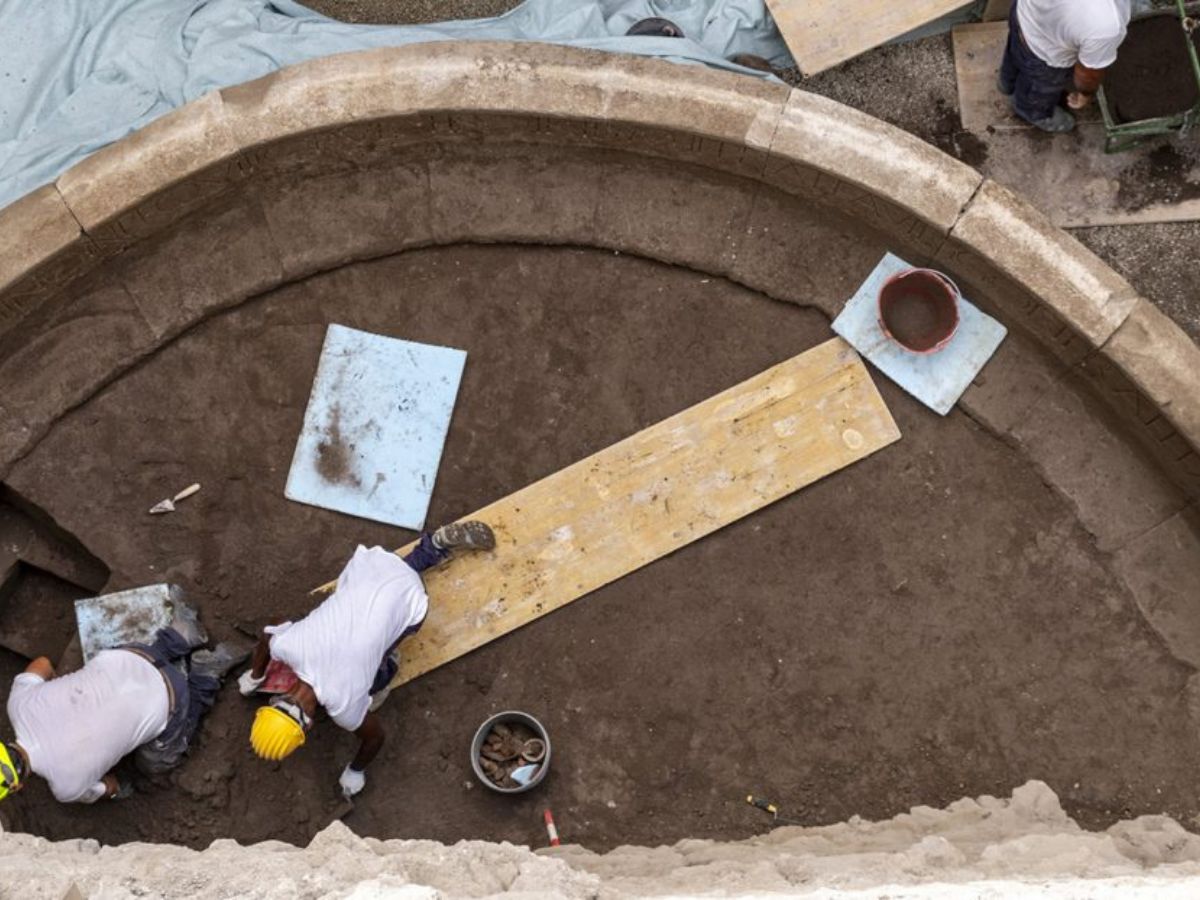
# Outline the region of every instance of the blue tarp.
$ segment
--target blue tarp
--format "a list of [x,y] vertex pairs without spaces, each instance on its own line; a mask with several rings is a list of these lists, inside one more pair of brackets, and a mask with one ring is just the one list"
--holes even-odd
[[[210,91],[257,78],[288,65],[333,53],[442,40],[529,40],[653,56],[738,69],[727,62],[729,56],[752,53],[785,67],[792,61],[762,0],[531,0],[497,18],[413,26],[352,25],[335,21],[290,0],[0,0],[0,208],[54,178],[73,164],[167,112]],[[624,37],[632,22],[652,16],[667,17],[685,31],[686,39]]]

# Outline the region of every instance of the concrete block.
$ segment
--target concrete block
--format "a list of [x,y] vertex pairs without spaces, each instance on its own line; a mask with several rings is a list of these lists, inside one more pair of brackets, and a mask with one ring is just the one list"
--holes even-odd
[[0,335],[10,330],[30,312],[54,296],[65,286],[95,265],[98,255],[53,185],[45,185],[0,210]]
[[1112,551],[1179,511],[1187,501],[1181,492],[1153,465],[1148,465],[1140,448],[1116,425],[1110,412],[1086,390],[1086,384],[1076,375],[1056,381],[1047,389],[1041,400],[1012,426],[1011,433],[1048,482],[1071,500],[1084,527],[1095,536],[1101,550]]
[[228,190],[245,176],[233,137],[225,122],[220,94],[214,92],[173,111],[120,141],[101,150],[69,169],[56,184],[71,211],[103,252],[113,254],[166,227]]
[[1154,454],[1193,496],[1200,496],[1200,348],[1173,322],[1144,298],[1137,303],[1130,315],[1099,353],[1088,360],[1084,368],[1099,391],[1140,436]]
[[1069,364],[1078,363],[1111,337],[1138,301],[1130,285],[1071,236],[1056,227],[1030,204],[994,182],[985,180],[936,255],[936,261],[964,283],[964,289],[983,304],[993,304],[1004,323],[1026,328]]
[[111,264],[111,274],[126,288],[158,339],[176,334],[216,311],[229,308],[256,294],[276,287],[283,278],[279,254],[265,217],[252,196],[244,192],[207,208],[204,215],[188,218],[128,251]]
[[431,241],[430,222],[429,175],[425,163],[419,160],[382,168],[345,171],[319,178],[294,178],[286,176],[255,182],[254,188],[278,253],[283,277],[290,280],[359,260],[389,255]]
[[[844,201],[854,210],[865,214],[886,232],[913,228],[898,211],[903,211],[925,223],[941,236],[947,234],[982,182],[982,175],[927,143],[877,119],[821,96],[793,89],[769,146],[772,157],[814,171],[813,189],[826,194],[832,201]],[[847,184],[851,190],[838,191],[833,185],[824,186],[822,175]],[[758,132],[748,138],[752,144],[761,138]],[[782,169],[770,182],[787,173]],[[896,208],[888,211],[883,204]]]
[[1132,540],[1115,554],[1114,568],[1132,593],[1141,612],[1177,658],[1194,667],[1200,667],[1200,512],[1193,508],[1179,513]]

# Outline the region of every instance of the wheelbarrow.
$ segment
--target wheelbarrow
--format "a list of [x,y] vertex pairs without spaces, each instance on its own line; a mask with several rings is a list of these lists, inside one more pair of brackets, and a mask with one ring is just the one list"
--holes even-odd
[[1178,19],[1180,27],[1180,39],[1184,42],[1192,73],[1197,85],[1198,98],[1191,108],[1173,114],[1133,121],[1120,122],[1115,107],[1110,101],[1102,85],[1099,91],[1098,100],[1105,128],[1105,153],[1116,153],[1128,150],[1151,138],[1174,133],[1184,140],[1194,125],[1200,122],[1200,59],[1193,38],[1193,33],[1200,25],[1200,4],[1185,4],[1184,0],[1176,0],[1177,10],[1159,10],[1137,18],[1139,21],[1148,17],[1167,16]]

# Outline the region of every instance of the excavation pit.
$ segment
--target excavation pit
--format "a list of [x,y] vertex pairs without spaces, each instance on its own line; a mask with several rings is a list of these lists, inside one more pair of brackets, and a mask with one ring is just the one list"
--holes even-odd
[[[738,838],[759,827],[746,792],[780,798],[790,815],[817,824],[1010,791],[1031,777],[1050,783],[1071,815],[1093,828],[1142,812],[1194,816],[1193,624],[1185,608],[1159,619],[1136,575],[1152,557],[1159,593],[1190,566],[1192,486],[1183,452],[1159,450],[1105,379],[1138,377],[1137,360],[1105,354],[1118,329],[1149,315],[1118,278],[1019,202],[921,143],[829,102],[741,78],[548,48],[472,46],[370,53],[320,62],[214,96],[137,136],[137,164],[100,153],[36,203],[68,202],[91,236],[66,290],[40,269],[44,297],[1,334],[0,405],[22,425],[4,436],[4,480],[111,568],[110,590],[159,580],[181,583],[218,640],[311,608],[310,589],[335,575],[358,543],[401,547],[412,533],[288,502],[282,491],[327,323],[465,349],[469,355],[429,521],[459,518],[827,339],[830,319],[886,252],[945,268],[1011,334],[958,408],[942,419],[874,373],[904,438],[882,451],[395,691],[382,709],[389,738],[346,822],[366,836],[541,842],[543,805],[572,839],[595,849],[697,837]],[[12,827],[39,835],[206,845],[214,839],[308,841],[334,814],[333,788],[355,742],[325,720],[285,765],[263,765],[247,745],[252,706],[227,685],[183,770],[120,804],[63,808],[37,780],[3,811]],[[532,796],[498,797],[479,786],[463,753],[476,723],[503,708],[536,709],[554,735],[554,775]],[[179,149],[196,115],[232,143],[197,162],[145,151],[159,139]],[[125,166],[145,180],[146,205],[106,198],[98,186]],[[823,129],[849,128],[841,147],[885,143],[888,154],[849,159],[812,137]],[[148,505],[193,480],[205,488],[170,516],[147,516]],[[1154,432],[1191,440],[1179,404],[1160,415]],[[391,117],[378,112],[397,82],[425,86]],[[13,653],[0,659],[6,677],[24,663]],[[321,107],[299,115],[293,105],[315,96]],[[50,262],[80,249],[67,237]]]

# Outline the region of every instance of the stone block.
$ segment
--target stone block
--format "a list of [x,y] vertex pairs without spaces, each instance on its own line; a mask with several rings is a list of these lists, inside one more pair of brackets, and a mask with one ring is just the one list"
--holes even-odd
[[1101,550],[1112,551],[1181,510],[1187,499],[1150,460],[1101,403],[1091,395],[1087,385],[1077,374],[1055,381],[1036,404],[1011,427],[1011,433],[1048,482],[1072,502],[1084,527],[1094,535]]
[[1133,595],[1143,615],[1177,658],[1194,667],[1200,667],[1200,511],[1193,507],[1177,514],[1133,539],[1115,554],[1114,567]]
[[445,153],[429,162],[429,203],[432,231],[439,243],[462,241],[502,242],[506,241],[588,245],[593,242],[601,195],[615,189],[601,181],[614,167],[593,150],[518,144],[490,144],[472,149],[462,145],[447,148]]
[[609,166],[604,169],[594,227],[596,246],[620,250],[675,265],[680,265],[715,274],[724,274],[731,267],[739,236],[743,233],[754,195],[742,180],[698,168],[653,159],[632,157],[628,166]]
[[[756,195],[742,232],[737,241],[728,274],[731,278],[771,297],[799,305],[816,307],[833,319],[882,258],[890,245],[865,239],[858,224],[849,217],[814,206],[809,200],[764,186]],[[813,246],[820,246],[819,258],[829,262],[814,272],[809,261],[814,258]]]
[[[769,145],[772,161],[767,180],[784,188],[789,179],[810,185],[809,190],[828,197],[826,202],[866,218],[886,233],[897,232],[910,236],[921,228],[908,219],[913,216],[940,237],[948,233],[981,184],[982,176],[970,167],[954,159],[929,144],[879,120],[824,97],[799,90],[793,90]],[[761,133],[751,135],[752,146]]]
[[203,215],[185,219],[132,249],[110,263],[111,277],[122,282],[156,335],[161,338],[176,334],[215,312],[231,307],[255,295],[278,286],[283,276],[278,251],[264,215],[252,195],[244,192],[207,208]]
[[[669,156],[748,174],[762,169],[767,144],[789,92],[785,86],[708,70],[571,48],[521,43],[447,43],[376,50],[310,61],[222,92],[230,125],[238,143],[256,167],[287,164],[279,157],[297,153],[293,136],[305,131],[323,135],[318,142],[336,144],[332,134],[350,126],[366,128],[361,141],[394,148],[426,140],[508,140],[518,136],[527,141],[607,147]],[[320,152],[314,143],[299,152]],[[759,143],[745,146],[748,135]]]
[[960,399],[960,403],[970,415],[998,435],[1004,435],[1013,429],[1053,386],[1056,380],[1065,373],[1067,367],[1026,334],[1010,332],[998,349]]
[[45,185],[0,210],[0,335],[10,330],[30,312],[51,299],[66,285],[90,269],[99,256],[53,185]]
[[1129,316],[1098,354],[1089,357],[1083,368],[1100,394],[1114,408],[1173,477],[1193,496],[1200,496],[1200,348],[1165,315],[1144,299],[1138,302]]
[[0,361],[0,397],[3,397],[6,435],[0,439],[0,460],[15,449],[21,450],[64,413],[85,400],[117,374],[137,361],[154,348],[156,339],[125,289],[112,281],[91,278],[66,299],[42,328],[29,334],[21,349]]
[[318,178],[292,178],[286,176],[255,182],[254,188],[279,255],[282,277],[291,280],[355,261],[390,255],[408,247],[430,242],[429,174],[425,163],[420,161],[383,168],[346,171]]
[[226,123],[220,94],[214,92],[171,112],[125,138],[94,153],[64,173],[56,184],[71,211],[99,248],[106,254],[115,254],[174,223],[226,191],[245,177],[246,172]]
[[964,283],[964,289],[984,305],[996,309],[1005,324],[1025,328],[1069,364],[1076,364],[1111,338],[1138,300],[1131,286],[1071,236],[1055,226],[1031,205],[992,181],[984,182],[935,256],[936,262]]

